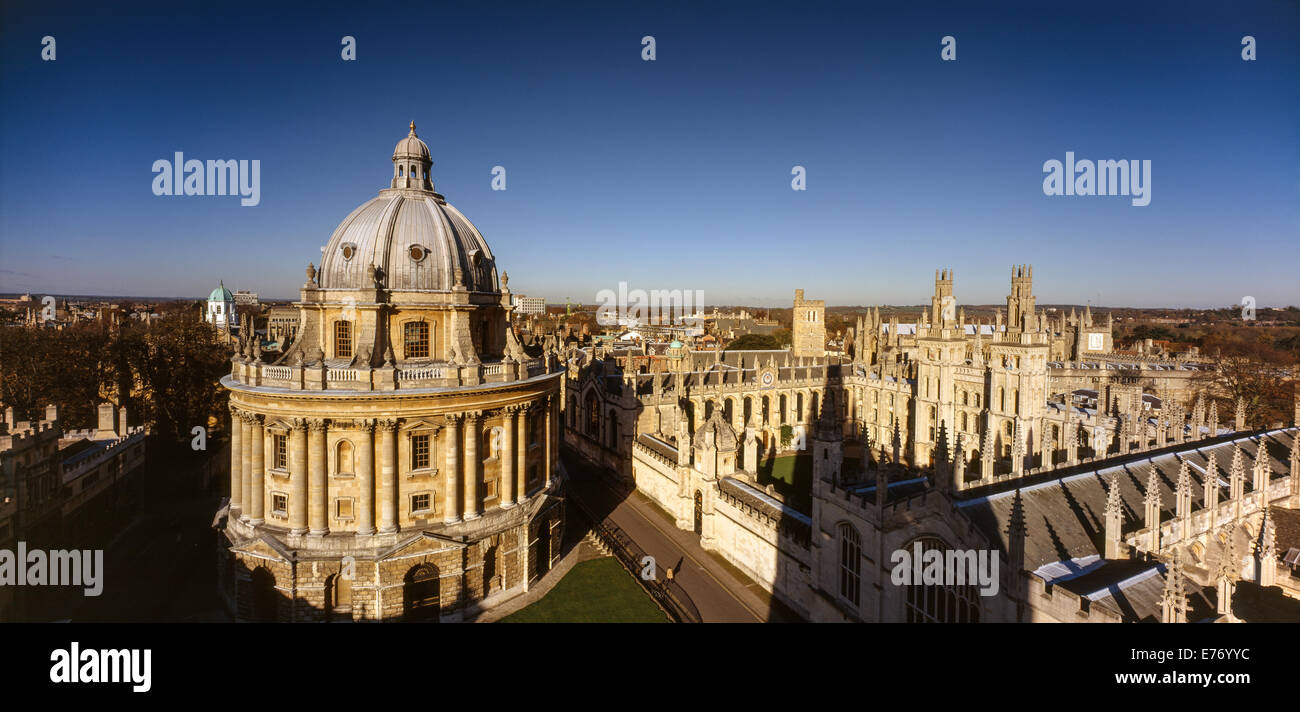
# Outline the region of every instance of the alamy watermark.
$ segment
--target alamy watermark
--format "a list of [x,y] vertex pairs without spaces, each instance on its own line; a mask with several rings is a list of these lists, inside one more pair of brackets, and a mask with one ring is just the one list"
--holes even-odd
[[596,299],[600,304],[596,311],[596,322],[603,326],[671,325],[697,326],[704,317],[700,311],[704,302],[703,290],[656,290],[628,289],[627,283],[620,281],[617,290],[604,289],[597,292]]
[[246,208],[260,204],[260,160],[211,160],[203,161],[195,159],[185,160],[182,152],[174,152],[174,161],[159,159],[153,163],[152,170],[155,175],[152,185],[153,194],[157,196],[217,196],[236,195],[241,196],[240,204]]
[[1067,152],[1064,164],[1059,160],[1051,159],[1044,162],[1042,171],[1047,174],[1043,181],[1043,193],[1049,196],[1132,196],[1131,202],[1132,206],[1147,206],[1151,200],[1151,160],[1103,160],[1075,159],[1074,152]]
[[27,550],[26,541],[18,541],[16,552],[6,549],[0,549],[0,586],[82,586],[86,597],[95,597],[101,595],[103,588],[103,550],[53,550],[48,552],[38,549]]
[[894,565],[891,571],[891,582],[895,585],[945,585],[949,586],[978,585],[981,596],[995,596],[999,590],[999,560],[997,552],[992,550],[923,549],[921,542],[917,540],[910,551],[906,549],[895,550],[889,558]]

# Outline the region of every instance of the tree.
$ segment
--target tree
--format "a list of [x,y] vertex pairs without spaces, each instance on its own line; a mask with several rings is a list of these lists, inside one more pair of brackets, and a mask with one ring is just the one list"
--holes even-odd
[[1228,401],[1220,404],[1220,415],[1231,418],[1239,401],[1245,406],[1247,428],[1260,428],[1279,421],[1286,422],[1291,409],[1294,386],[1291,382],[1298,362],[1294,354],[1275,347],[1263,333],[1253,330],[1246,332],[1233,329],[1217,329],[1202,338],[1201,351],[1213,358],[1216,369],[1198,374],[1197,381],[1201,391]]
[[755,334],[746,334],[729,343],[725,350],[729,351],[750,350],[776,350],[780,348],[778,341],[771,335]]

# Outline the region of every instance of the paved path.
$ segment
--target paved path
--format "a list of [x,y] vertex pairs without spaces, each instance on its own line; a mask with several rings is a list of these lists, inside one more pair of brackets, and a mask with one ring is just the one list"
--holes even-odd
[[603,482],[591,466],[572,458],[564,458],[569,475],[568,493],[580,499],[590,511],[602,513],[656,560],[660,577],[668,567],[674,568],[675,580],[691,598],[705,622],[762,622],[771,619],[769,603],[754,592],[755,583],[738,577],[701,548],[694,533],[677,529],[660,510],[633,494],[624,496]]

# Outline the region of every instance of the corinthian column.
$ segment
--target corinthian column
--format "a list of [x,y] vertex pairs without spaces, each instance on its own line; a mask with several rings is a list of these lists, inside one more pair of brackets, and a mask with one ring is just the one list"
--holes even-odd
[[303,534],[307,532],[308,481],[307,483],[307,439],[306,422],[302,419],[294,419],[292,423],[290,454],[290,486],[289,521],[291,534]]
[[476,412],[466,413],[463,472],[464,520],[476,519],[481,516],[481,500],[479,494],[480,482],[478,450],[479,428],[481,421],[480,413]]
[[242,413],[233,405],[229,405],[231,416],[231,438],[230,451],[231,455],[230,468],[230,485],[229,518],[237,518],[242,509],[242,444],[243,440]]
[[309,481],[309,520],[310,534],[314,536],[323,536],[329,533],[327,514],[328,510],[328,492],[326,466],[326,421],[322,419],[310,419],[308,423],[308,459]]
[[374,419],[365,419],[358,424],[361,431],[359,455],[359,505],[357,534],[362,535],[371,535],[375,533],[375,486],[374,453],[374,431],[376,423]]
[[513,405],[505,408],[502,428],[501,441],[501,450],[499,454],[500,468],[501,505],[504,508],[510,508],[515,506],[516,492],[516,485],[514,477],[514,465],[515,449],[514,445],[516,421],[518,411],[518,407]]
[[252,491],[252,450],[250,446],[253,435],[252,414],[246,411],[241,413],[241,422],[240,426],[242,430],[241,449],[241,466],[242,470],[241,483],[242,492],[241,499],[242,509],[240,519],[247,522],[250,518],[247,510],[251,501]]
[[545,487],[549,489],[551,482],[553,463],[553,453],[554,447],[553,443],[554,425],[555,418],[553,414],[556,405],[555,399],[548,396],[546,401],[545,422],[544,464],[545,470],[544,474],[545,482]]
[[385,419],[376,423],[380,433],[380,447],[381,479],[379,491],[379,513],[380,517],[379,533],[386,534],[398,531],[397,518],[397,464],[395,431],[397,427],[397,420]]
[[527,407],[523,407],[519,410],[516,428],[517,437],[516,466],[515,470],[517,497],[521,502],[528,495],[526,470],[528,445],[528,421],[530,411]]
[[449,414],[444,416],[446,427],[446,435],[441,443],[445,459],[443,470],[444,474],[443,506],[445,523],[456,523],[461,521],[459,513],[461,494],[459,487],[459,468],[460,424],[462,417],[457,414]]
[[264,482],[265,468],[264,445],[265,434],[264,429],[264,416],[255,414],[251,416],[252,430],[251,444],[252,454],[251,458],[252,466],[251,498],[249,502],[249,509],[250,523],[256,525],[264,523]]

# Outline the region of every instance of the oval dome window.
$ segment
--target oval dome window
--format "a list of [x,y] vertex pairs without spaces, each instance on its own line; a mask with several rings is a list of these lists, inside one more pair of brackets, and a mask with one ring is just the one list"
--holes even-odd
[[418,262],[423,260],[427,256],[427,251],[422,247],[418,245],[411,245],[409,249],[410,256],[412,260]]

